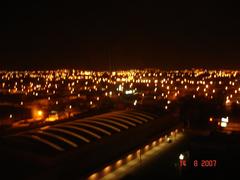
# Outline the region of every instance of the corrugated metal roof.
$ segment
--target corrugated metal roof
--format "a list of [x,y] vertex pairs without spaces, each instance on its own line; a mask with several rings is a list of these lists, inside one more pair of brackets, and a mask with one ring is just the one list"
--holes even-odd
[[125,131],[130,128],[133,128],[140,125],[152,120],[156,118],[156,115],[148,113],[143,112],[131,111],[118,111],[109,113],[81,119],[74,120],[70,122],[67,122],[36,129],[23,133],[19,135],[14,135],[18,138],[30,139],[32,144],[36,143],[40,146],[47,146],[49,149],[57,151],[63,151],[67,150],[71,148],[76,148],[85,143],[90,143],[93,141],[98,141],[107,136],[110,136],[121,131]]

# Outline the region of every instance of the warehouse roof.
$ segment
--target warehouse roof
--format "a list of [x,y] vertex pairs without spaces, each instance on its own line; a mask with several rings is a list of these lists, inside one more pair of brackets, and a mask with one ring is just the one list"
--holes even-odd
[[55,125],[47,126],[29,131],[19,134],[15,135],[11,137],[19,142],[19,144],[27,144],[28,147],[36,147],[33,149],[38,149],[41,151],[45,150],[49,152],[49,150],[54,152],[59,151],[59,152],[64,151],[75,148],[77,148],[82,145],[96,141],[101,141],[101,139],[108,136],[112,136],[113,134],[122,132],[148,122],[156,118],[157,116],[153,114],[148,112],[130,111],[118,111],[86,118],[74,120],[72,121],[61,123]]

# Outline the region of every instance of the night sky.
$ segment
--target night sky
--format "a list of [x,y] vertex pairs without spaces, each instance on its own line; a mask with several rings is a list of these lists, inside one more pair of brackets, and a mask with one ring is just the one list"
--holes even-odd
[[113,69],[148,68],[155,67],[163,69],[173,69],[199,67],[212,69],[215,68],[223,68],[240,69],[240,12],[237,5],[231,4],[221,4],[217,1],[212,4],[200,4],[180,1],[176,4],[173,0],[168,3],[151,3],[149,0],[144,3],[137,1],[126,2],[118,0],[113,2],[99,1],[87,1],[83,4],[81,0],[76,4],[72,4],[67,1],[63,4],[59,3],[49,4],[32,2],[32,4],[23,4],[23,1],[18,4],[10,4],[2,9],[0,35],[1,40],[0,59],[0,69],[10,69],[8,70],[20,69],[24,70],[37,69],[76,68],[81,69],[108,70],[110,64]]

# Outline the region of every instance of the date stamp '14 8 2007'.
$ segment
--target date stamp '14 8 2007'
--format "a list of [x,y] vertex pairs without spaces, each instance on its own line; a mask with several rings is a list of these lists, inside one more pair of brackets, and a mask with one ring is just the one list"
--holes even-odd
[[[217,165],[217,160],[195,160],[191,163],[190,163],[192,166],[197,168],[198,167],[206,168],[209,167],[216,167]],[[180,160],[180,167],[187,167],[187,161],[185,160]]]

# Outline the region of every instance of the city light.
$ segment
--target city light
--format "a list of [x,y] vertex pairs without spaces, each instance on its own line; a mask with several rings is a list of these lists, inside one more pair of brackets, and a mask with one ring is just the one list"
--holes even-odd
[[43,111],[39,110],[38,109],[37,114],[40,118],[41,117],[43,116]]
[[42,120],[44,117],[44,112],[41,110],[37,109],[33,109],[33,118],[36,120]]
[[184,160],[184,155],[182,154],[179,155],[179,160]]
[[229,118],[227,117],[223,117],[222,116],[221,121],[224,122],[228,123],[229,122]]
[[137,104],[137,100],[134,101],[134,106],[138,105]]
[[229,120],[229,118],[227,117],[222,117],[221,120],[220,126],[224,128],[227,127]]
[[126,90],[125,93],[127,95],[133,94],[134,92],[134,90]]
[[[239,104],[240,88],[240,83],[238,79],[240,75],[240,71],[220,70],[204,70],[200,69],[190,70],[162,71],[158,69],[154,69],[154,73],[149,70],[136,70],[116,71],[112,73],[104,71],[92,71],[72,70],[63,69],[65,70],[41,71],[0,71],[0,90],[9,95],[14,95],[23,97],[16,103],[24,108],[29,108],[34,112],[32,116],[35,120],[46,119],[46,121],[54,120],[60,120],[70,116],[69,109],[71,109],[71,115],[80,114],[83,108],[85,109],[99,107],[104,99],[103,96],[111,99],[113,103],[120,102],[125,106],[132,105],[127,108],[137,108],[137,105],[142,106],[145,102],[160,103],[164,99],[163,109],[170,111],[170,104],[191,92],[193,99],[204,96],[206,99],[213,100],[217,99],[217,92],[226,91],[221,95],[225,101],[226,108],[230,108],[233,103]],[[58,119],[47,113],[58,108]],[[48,111],[43,114],[35,112],[39,107]],[[124,95],[128,95],[129,99],[123,99]],[[82,103],[75,103],[77,98]],[[10,112],[16,117],[15,112]],[[28,82],[24,78],[29,78]],[[63,109],[64,106],[69,108]]]
[[227,122],[221,122],[220,126],[221,124],[221,127],[227,127]]

